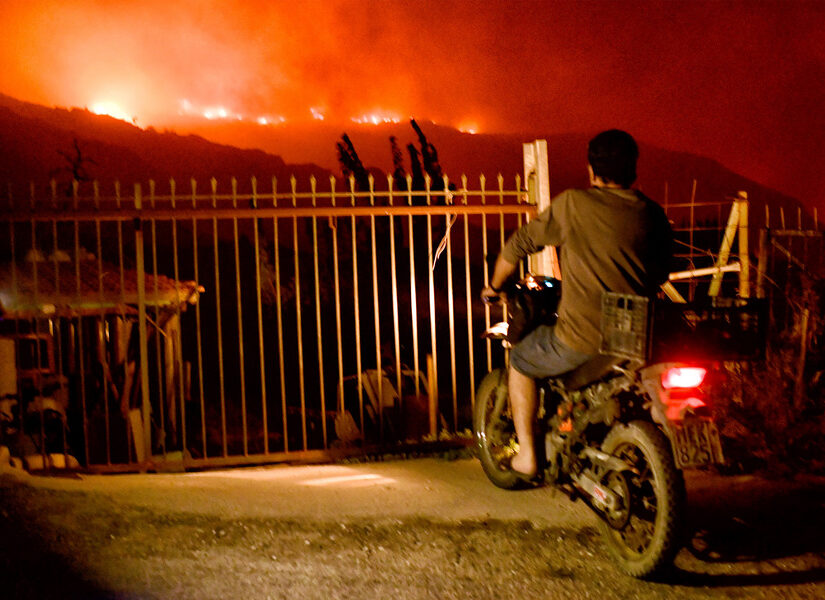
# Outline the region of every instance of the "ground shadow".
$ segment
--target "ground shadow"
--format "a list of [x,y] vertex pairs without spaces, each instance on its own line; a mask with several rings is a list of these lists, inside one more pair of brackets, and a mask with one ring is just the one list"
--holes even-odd
[[88,579],[70,557],[71,540],[67,540],[44,531],[40,524],[33,523],[25,509],[18,504],[20,500],[9,485],[0,482],[0,566],[1,597],[20,599],[37,599],[48,598],[101,600],[115,598],[115,594],[101,589]]
[[787,585],[825,581],[825,478],[769,479],[754,477],[688,477],[688,542],[671,581],[682,585],[705,587]]

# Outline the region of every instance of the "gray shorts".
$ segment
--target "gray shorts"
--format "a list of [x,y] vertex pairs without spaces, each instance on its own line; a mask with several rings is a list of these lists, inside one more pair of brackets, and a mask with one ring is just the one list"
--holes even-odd
[[562,374],[572,370],[589,360],[592,355],[582,353],[568,347],[555,336],[553,326],[541,325],[514,346],[510,355],[510,365],[524,375],[537,379],[541,379]]

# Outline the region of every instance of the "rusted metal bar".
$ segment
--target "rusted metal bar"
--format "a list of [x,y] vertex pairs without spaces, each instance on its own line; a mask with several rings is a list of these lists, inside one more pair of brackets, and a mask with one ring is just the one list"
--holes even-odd
[[[145,285],[144,245],[142,222],[137,222],[135,229],[135,243],[137,278],[139,345],[139,360],[141,395],[142,439],[140,444],[136,444],[136,448],[142,446],[142,452],[138,452],[138,462],[143,462],[151,457],[151,407],[149,391],[148,356],[148,344],[146,323],[147,319]],[[82,316],[79,321],[80,367],[82,382],[85,369],[83,363],[83,357]],[[141,184],[135,184],[135,195],[134,199],[136,208],[140,210],[142,203]],[[76,254],[80,245],[76,240]],[[84,389],[82,393],[85,398],[85,386],[81,385]]]
[[[243,328],[243,318],[241,280],[239,249],[238,218],[234,216],[232,220],[233,226],[234,258],[235,270],[235,287],[237,307],[238,350],[239,368],[239,378],[241,399],[243,450],[244,455],[249,454],[248,439],[247,400],[246,396],[245,355]],[[232,176],[231,183],[233,208],[237,209],[237,180]]]
[[[284,444],[284,452],[289,452],[289,441],[286,396],[286,381],[284,351],[283,312],[281,293],[279,225],[277,217],[273,217],[273,236],[275,279],[276,310],[278,325],[278,343],[280,386],[281,408]],[[277,207],[277,179],[273,177],[272,182],[272,189],[273,207]]]
[[[181,331],[181,308],[180,301],[175,301],[175,313],[178,325],[175,342],[175,354],[174,358],[177,370],[178,394],[178,400],[180,408],[181,440],[182,457],[186,459],[188,452],[188,445],[186,413],[186,400],[184,380],[186,375],[183,361]],[[175,291],[175,297],[180,299],[180,276],[178,234],[178,220],[174,219],[172,225],[173,268]],[[175,179],[170,179],[171,207],[176,208],[176,188]]]
[[[204,458],[208,457],[205,400],[204,379],[205,375],[203,363],[202,324],[200,302],[195,305],[196,319],[196,336],[198,371],[199,399],[201,428],[202,454]],[[199,257],[197,220],[192,218],[193,258],[194,276],[196,281],[200,281],[199,272]],[[194,209],[196,205],[196,181],[194,178],[190,180],[191,190],[191,201]]]
[[[258,347],[261,393],[262,427],[264,454],[269,454],[268,414],[267,409],[267,381],[265,363],[264,327],[262,305],[261,271],[260,248],[259,219],[252,220],[253,228],[253,236],[255,267],[256,301],[258,337]],[[253,177],[251,178],[253,208],[258,208],[257,179]]]
[[[377,412],[379,423],[379,439],[384,442],[383,394],[384,377],[383,373],[381,339],[380,314],[377,265],[376,228],[375,215],[370,215],[371,237],[371,253],[372,275],[374,330],[377,389]],[[370,205],[374,206],[375,202],[374,185],[374,179],[371,173],[369,177],[370,199]]]
[[[356,365],[356,373],[359,415],[362,437],[364,433],[364,400],[363,396],[364,392],[363,384],[360,324],[359,280],[358,271],[357,240],[357,223],[355,214],[353,213],[351,219],[352,266],[353,280],[353,296],[355,335]],[[355,209],[356,196],[355,195],[355,180],[353,176],[349,176],[349,181],[350,199],[353,210]]]
[[[313,244],[313,253],[316,317],[316,331],[318,366],[319,388],[319,396],[321,411],[321,422],[323,445],[324,449],[328,447],[325,387],[323,349],[323,344],[320,290],[321,284],[319,274],[319,269],[317,217],[312,216]],[[316,199],[315,195],[316,187],[316,180],[313,175],[310,180],[313,193],[312,201],[312,205],[316,206]]]
[[[302,315],[300,285],[300,260],[298,232],[298,219],[296,215],[292,220],[293,226],[293,245],[295,301],[297,348],[297,353],[299,372],[300,409],[301,413],[303,450],[308,450],[307,420],[304,365]],[[293,194],[292,199],[293,209],[297,206],[296,180],[293,176],[290,181]],[[283,417],[286,418],[286,412]]]
[[[398,293],[396,244],[395,231],[395,223],[394,218],[391,214],[388,218],[389,222],[390,248],[391,270],[391,287],[393,311],[393,326],[396,381],[396,389],[398,393],[398,414],[403,416],[404,394],[402,376],[399,321]],[[390,173],[387,178],[388,182],[388,200],[390,205],[394,205],[393,188],[393,177]]]
[[[418,331],[417,287],[416,282],[415,251],[414,228],[414,219],[412,215],[408,215],[408,235],[409,257],[410,281],[410,301],[413,348],[413,368],[415,380],[414,384],[416,397],[420,397],[421,393],[420,386],[420,365]],[[412,184],[412,176],[408,174],[406,178],[407,192],[407,204],[412,206],[412,196],[411,192]]]
[[[469,215],[465,214],[463,219],[464,231],[464,236],[465,288],[467,332],[468,346],[468,358],[470,401],[471,410],[475,405],[475,358],[473,332],[472,297],[470,253],[469,220]],[[467,178],[464,174],[462,177],[462,201],[465,205],[467,201],[466,191],[467,189]]]

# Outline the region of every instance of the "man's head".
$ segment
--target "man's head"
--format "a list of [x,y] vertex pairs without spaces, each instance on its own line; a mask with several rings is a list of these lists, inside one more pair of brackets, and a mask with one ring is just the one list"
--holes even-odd
[[636,164],[638,157],[638,146],[631,135],[621,130],[613,129],[602,132],[595,137],[588,143],[588,161],[594,175],[600,178],[606,183],[612,183],[628,188],[636,179]]

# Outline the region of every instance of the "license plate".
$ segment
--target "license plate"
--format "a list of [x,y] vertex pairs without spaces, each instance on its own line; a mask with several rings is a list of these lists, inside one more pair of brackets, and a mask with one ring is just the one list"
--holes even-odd
[[690,420],[674,426],[675,433],[673,443],[676,467],[681,469],[706,465],[725,463],[718,430],[714,422],[710,420]]

